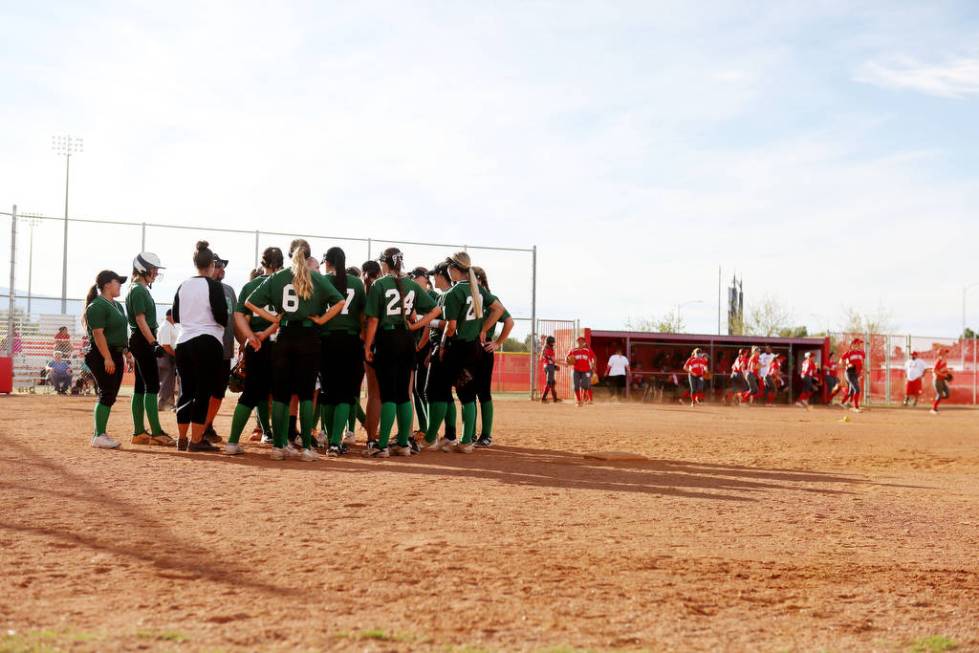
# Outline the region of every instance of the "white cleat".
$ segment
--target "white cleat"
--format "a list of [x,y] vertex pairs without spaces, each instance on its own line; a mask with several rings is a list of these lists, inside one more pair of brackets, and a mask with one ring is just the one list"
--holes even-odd
[[939,411],[935,409],[931,409],[930,408],[929,413],[933,415],[938,415],[939,413]]
[[456,443],[455,440],[442,439],[438,447],[442,452],[449,453],[454,452]]
[[438,450],[441,445],[440,440],[439,442],[438,438],[433,442],[429,442],[425,441],[420,448],[423,450]]
[[226,443],[222,453],[229,456],[245,454],[245,450],[237,443]]
[[301,460],[305,462],[315,462],[319,461],[321,457],[317,452],[312,449],[304,449],[300,455]]
[[325,432],[321,432],[316,435],[314,439],[317,447],[320,448],[326,448],[329,443],[328,437]]
[[855,413],[861,413],[862,411],[862,409],[856,407],[852,407],[850,410]]
[[348,429],[345,431],[342,442],[348,445],[356,443],[356,436],[354,431]]
[[95,448],[114,449],[119,447],[120,443],[114,440],[106,434],[101,434],[91,439],[91,446]]
[[412,455],[412,452],[410,446],[400,446],[396,445],[391,448],[391,453],[395,456],[399,456],[408,457]]
[[454,451],[457,453],[465,454],[469,454],[473,453],[474,449],[474,445],[471,443],[465,444],[460,442],[455,448]]
[[272,449],[270,456],[272,460],[280,461],[285,459],[284,449],[276,447]]
[[285,458],[297,459],[301,457],[302,455],[301,451],[290,444],[282,449]]

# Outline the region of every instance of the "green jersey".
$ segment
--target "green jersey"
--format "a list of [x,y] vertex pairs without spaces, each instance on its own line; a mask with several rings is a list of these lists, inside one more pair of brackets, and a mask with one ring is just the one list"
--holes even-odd
[[[252,331],[256,333],[263,331],[271,326],[271,323],[265,319],[253,313],[245,304],[255,289],[256,289],[269,277],[266,275],[261,275],[245,283],[239,295],[236,311],[249,319],[249,324]],[[275,309],[269,305],[261,307],[271,313],[276,313]]]
[[456,320],[456,331],[455,338],[464,341],[473,341],[478,339],[484,323],[489,307],[498,299],[483,287],[478,288],[481,297],[484,317],[476,318],[469,281],[459,281],[447,292],[445,301],[444,316],[447,321]]
[[156,305],[147,287],[144,284],[134,283],[131,288],[125,300],[125,304],[129,325],[135,332],[139,329],[135,318],[140,314],[144,315],[148,326],[155,336],[158,328],[158,324],[156,310]]
[[92,348],[96,347],[93,333],[94,329],[102,329],[108,345],[112,349],[121,349],[127,347],[128,335],[128,322],[124,308],[118,301],[108,300],[99,294],[88,306],[85,313],[89,338]]
[[498,324],[512,317],[511,316],[506,308],[499,321],[490,326],[487,332],[487,341],[495,338],[496,329]]
[[365,316],[379,319],[379,327],[383,328],[404,325],[407,318],[414,310],[419,314],[425,314],[435,308],[436,304],[425,290],[420,287],[414,280],[406,278],[401,280],[404,291],[404,310],[402,314],[402,300],[394,277],[387,275],[374,282],[368,294],[365,312]]
[[[431,288],[425,291],[432,300],[437,306],[441,306],[440,302],[439,304],[440,294],[435,290]],[[414,332],[414,337],[416,345],[420,342],[422,338],[424,333],[424,329],[420,329]]]
[[344,299],[329,280],[316,271],[311,271],[312,292],[308,298],[300,298],[293,284],[293,274],[291,269],[283,269],[266,278],[249,296],[247,301],[257,306],[271,306],[276,314],[282,314],[282,325],[294,322],[300,322],[314,316],[318,316],[325,312],[327,305],[335,303]]
[[[323,334],[334,332],[360,333],[361,328],[361,319],[366,301],[366,294],[363,282],[358,278],[350,274],[346,275],[347,287],[344,307],[341,312],[320,328]],[[328,275],[326,280],[331,280]]]

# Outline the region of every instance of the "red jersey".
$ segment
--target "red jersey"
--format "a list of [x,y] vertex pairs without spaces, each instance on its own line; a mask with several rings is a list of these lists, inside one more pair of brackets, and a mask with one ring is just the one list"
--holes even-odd
[[580,372],[590,372],[593,368],[595,357],[594,351],[587,347],[579,347],[572,350],[569,354],[569,358],[573,358],[573,370]]
[[776,376],[780,375],[781,369],[781,357],[777,356],[771,360],[769,367],[769,375]]
[[826,376],[837,377],[837,365],[836,361],[830,361],[823,367],[824,375]]
[[816,376],[818,367],[814,359],[810,358],[803,359],[801,370],[801,376],[804,378],[812,378]]
[[759,375],[761,366],[759,358],[761,354],[755,353],[750,356],[747,361],[746,372],[751,373],[749,374]]
[[858,374],[862,372],[864,362],[866,355],[862,349],[851,349],[844,353],[840,360],[846,361],[847,368],[853,367]]
[[731,371],[732,375],[739,375],[743,373],[746,367],[748,359],[747,355],[739,355],[733,363],[731,367]]
[[947,362],[943,359],[939,358],[935,362],[933,366],[933,373],[936,379],[945,379],[948,375],[948,366]]
[[541,358],[545,366],[556,365],[555,351],[553,347],[548,346],[543,349],[541,356]]
[[708,369],[708,362],[706,358],[701,356],[691,356],[684,365],[684,367],[693,377],[703,377]]

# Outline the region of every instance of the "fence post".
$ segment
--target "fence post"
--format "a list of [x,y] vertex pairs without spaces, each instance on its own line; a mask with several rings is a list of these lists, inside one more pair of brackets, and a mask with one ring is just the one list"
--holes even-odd
[[979,344],[979,340],[974,334],[973,343],[973,405],[975,405],[977,401],[977,344]]
[[260,245],[259,246],[260,231],[256,229],[255,234],[255,262],[254,266],[256,269],[259,265],[260,259],[259,249]]
[[10,270],[8,298],[7,343],[7,355],[12,357],[13,351],[13,332],[15,300],[15,275],[16,235],[17,213],[17,206],[13,205],[11,216]]
[[367,242],[367,260],[372,260],[372,239],[368,237]]
[[885,402],[888,406],[891,402],[891,374],[890,361],[891,357],[890,354],[891,350],[890,345],[890,335],[886,335],[885,339]]
[[531,342],[530,389],[529,393],[531,401],[535,399],[535,395],[537,378],[537,356],[540,354],[537,351],[537,337],[536,304],[537,268],[537,247],[535,244],[532,249],[532,282],[531,305]]
[[867,363],[864,370],[865,377],[864,382],[864,386],[863,399],[866,404],[871,404],[872,400],[871,396],[872,394],[872,348],[873,343],[871,339],[871,335],[869,331],[865,334],[864,341],[866,345],[867,357]]
[[141,225],[141,252],[146,250],[146,224],[144,221]]

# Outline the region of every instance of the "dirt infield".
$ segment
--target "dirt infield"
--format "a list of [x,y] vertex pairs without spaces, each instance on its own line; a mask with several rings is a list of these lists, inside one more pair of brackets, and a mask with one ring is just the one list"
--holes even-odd
[[[979,412],[961,409],[930,417],[925,410],[875,409],[842,422],[842,411],[758,408],[536,405],[521,399],[498,402],[496,447],[470,455],[430,453],[408,459],[366,460],[357,455],[321,463],[273,462],[254,444],[244,457],[185,454],[143,446],[107,452],[88,447],[91,399],[0,396],[0,651],[41,650],[592,650],[715,651],[979,650]],[[650,460],[608,461],[583,458],[584,452],[638,452]],[[128,407],[120,403],[111,417],[110,435],[128,434]],[[231,398],[216,423],[222,434],[229,425]]]

